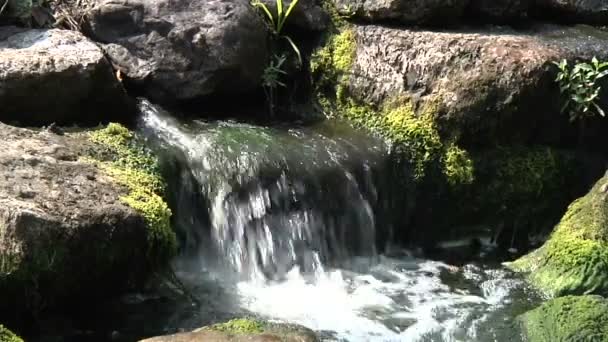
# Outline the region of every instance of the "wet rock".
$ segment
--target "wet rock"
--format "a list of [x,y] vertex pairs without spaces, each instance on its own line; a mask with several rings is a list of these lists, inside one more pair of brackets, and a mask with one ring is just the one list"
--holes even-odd
[[572,23],[581,23],[603,25],[608,25],[608,0],[537,0],[535,6],[536,16],[556,21],[564,21]]
[[608,300],[599,296],[569,296],[551,300],[532,310],[518,317],[522,324],[529,341],[538,342],[569,341],[608,341]]
[[214,94],[235,95],[249,92],[258,87],[268,57],[267,31],[260,16],[247,0],[214,0],[176,1],[160,0],[146,1],[100,0],[87,15],[86,31],[94,39],[105,44],[104,49],[113,64],[130,84],[142,91],[145,96],[158,102],[171,103],[191,100]]
[[135,112],[121,85],[114,75],[111,66],[105,58],[101,49],[81,34],[77,32],[53,29],[49,30],[35,29],[29,30],[9,26],[0,28],[0,113],[0,121],[17,121],[23,124],[38,125],[53,123],[94,123],[114,119],[128,120],[128,115]]
[[[120,168],[111,162],[91,161],[92,155],[106,155],[113,160],[114,152],[83,133],[60,136],[47,131],[34,131],[0,124],[0,231],[0,320],[15,320],[22,325],[26,318],[37,314],[39,310],[60,305],[62,309],[81,304],[91,305],[97,301],[141,284],[156,267],[161,267],[171,254],[154,245],[158,234],[163,232],[148,219],[146,204],[151,208],[154,204],[152,200],[146,201],[150,193],[143,192],[133,193],[134,187],[125,181],[133,178],[132,182],[153,177],[135,169]],[[114,148],[120,143],[112,140]],[[157,211],[157,219],[163,219]]]
[[544,292],[552,296],[576,295],[591,294],[608,295],[608,194],[601,190],[608,182],[608,174],[599,180],[588,194],[573,202],[560,222],[555,228],[549,239],[542,247],[508,265],[514,270],[526,273],[531,283]]
[[318,342],[319,340],[313,331],[301,326],[289,324],[279,324],[247,319],[237,319],[224,323],[202,328],[192,332],[158,337],[143,340],[140,342],[193,342],[198,341],[221,342],[243,342],[247,341],[258,342]]

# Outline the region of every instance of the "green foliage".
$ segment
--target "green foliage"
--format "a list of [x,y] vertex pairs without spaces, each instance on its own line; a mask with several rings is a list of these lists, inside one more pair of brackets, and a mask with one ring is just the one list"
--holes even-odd
[[608,341],[608,300],[598,296],[568,296],[551,300],[519,317],[529,341],[540,342],[594,341],[601,342]]
[[560,87],[560,92],[566,96],[561,112],[569,111],[571,121],[595,115],[605,116],[605,113],[598,103],[601,87],[597,82],[608,74],[608,62],[600,62],[594,57],[590,63],[581,62],[576,64],[571,68],[569,64],[565,59],[558,63],[554,63],[559,69],[556,80]]
[[272,38],[270,47],[271,57],[269,64],[265,69],[262,78],[262,86],[264,87],[269,106],[270,115],[274,116],[277,98],[276,94],[278,86],[285,87],[286,85],[281,81],[281,77],[287,75],[285,67],[285,63],[287,59],[285,52],[279,48],[279,42],[283,41],[287,43],[291,50],[295,55],[298,67],[303,64],[300,50],[291,37],[283,34],[283,30],[287,21],[295,7],[297,6],[299,0],[292,0],[286,9],[282,0],[276,0],[276,13],[273,13],[268,6],[259,0],[252,0],[251,5],[260,10],[268,25],[272,34]]
[[101,159],[95,161],[103,170],[117,182],[130,190],[126,196],[121,197],[121,201],[141,213],[145,219],[148,227],[148,240],[150,261],[154,264],[165,264],[175,254],[177,247],[176,237],[170,225],[171,211],[163,198],[165,186],[159,171],[156,158],[153,157],[127,128],[115,123],[110,123],[106,128],[90,133],[90,140],[102,146],[109,152],[110,160]]
[[450,143],[446,148],[444,154],[442,161],[443,161],[443,172],[449,184],[454,186],[473,183],[475,179],[475,174],[474,163],[468,152],[459,147],[455,143]]
[[608,177],[604,176],[593,188],[588,194],[572,203],[547,242],[539,249],[508,265],[517,271],[528,272],[530,281],[540,289],[552,296],[591,294],[608,295],[608,203],[606,189]]
[[23,342],[23,340],[1,324],[0,325],[0,342]]
[[242,318],[238,319],[234,319],[227,322],[213,325],[207,328],[211,330],[219,331],[231,334],[256,334],[263,333],[266,325],[262,322],[254,319]]

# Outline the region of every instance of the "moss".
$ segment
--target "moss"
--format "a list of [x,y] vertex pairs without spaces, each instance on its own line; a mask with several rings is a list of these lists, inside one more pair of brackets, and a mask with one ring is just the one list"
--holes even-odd
[[443,159],[443,172],[449,184],[453,186],[465,184],[472,184],[475,179],[475,174],[474,163],[468,152],[460,148],[454,143],[450,143],[445,149]]
[[536,342],[581,341],[608,341],[608,300],[598,296],[569,296],[551,300],[519,317],[529,341]]
[[588,194],[572,203],[548,240],[541,248],[517,260],[508,266],[518,271],[529,272],[528,277],[533,284],[550,295],[557,296],[572,294],[595,294],[608,295],[608,203],[606,189],[608,182],[608,176],[604,176],[593,188]]
[[110,158],[102,156],[93,156],[97,164],[111,177],[118,183],[127,187],[129,191],[126,196],[121,197],[122,202],[141,213],[145,219],[148,227],[148,241],[150,261],[154,263],[165,263],[175,254],[177,246],[175,235],[170,226],[171,211],[163,198],[165,185],[158,169],[157,161],[145,148],[135,135],[125,127],[111,122],[106,128],[90,133],[90,140],[101,146],[108,151]]
[[263,333],[267,325],[264,322],[253,319],[245,318],[238,319],[234,319],[227,322],[213,325],[207,328],[211,330],[219,331],[231,334],[256,334]]
[[0,325],[0,342],[23,342],[23,339],[22,339],[1,324]]

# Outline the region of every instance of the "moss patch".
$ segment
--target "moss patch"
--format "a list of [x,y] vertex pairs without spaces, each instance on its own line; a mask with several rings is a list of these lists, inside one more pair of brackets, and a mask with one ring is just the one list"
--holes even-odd
[[0,342],[23,342],[23,339],[22,339],[1,324],[0,325]]
[[608,204],[606,188],[608,181],[608,176],[604,176],[593,188],[588,194],[572,203],[549,239],[541,248],[525,256],[510,264],[512,268],[518,271],[529,272],[529,279],[536,286],[550,295],[557,296],[572,294],[595,294],[608,295]]
[[145,219],[148,227],[148,236],[149,256],[154,264],[165,263],[176,253],[177,245],[175,235],[170,225],[171,211],[163,198],[165,189],[165,185],[159,171],[156,159],[146,150],[141,142],[125,127],[111,122],[106,128],[95,131],[89,135],[91,141],[103,147],[107,154],[94,156],[95,162],[111,177],[118,183],[128,188],[130,193],[120,198],[122,202],[141,213]]
[[257,334],[265,332],[266,325],[264,322],[253,319],[245,318],[241,318],[239,319],[234,319],[227,322],[222,323],[213,325],[206,328],[206,329],[223,332],[236,335],[241,334]]
[[551,300],[519,317],[529,341],[538,342],[573,341],[608,341],[608,300],[598,296],[569,296]]

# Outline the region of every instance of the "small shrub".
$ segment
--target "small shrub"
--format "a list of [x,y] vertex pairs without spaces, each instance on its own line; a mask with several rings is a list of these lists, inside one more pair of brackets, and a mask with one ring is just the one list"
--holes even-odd
[[568,112],[572,121],[595,115],[605,116],[604,111],[598,103],[601,87],[597,82],[608,74],[608,62],[600,62],[594,57],[590,63],[583,62],[576,64],[571,68],[569,64],[565,59],[558,63],[553,63],[558,66],[559,70],[556,80],[559,84],[560,88],[560,92],[566,96],[561,112]]

